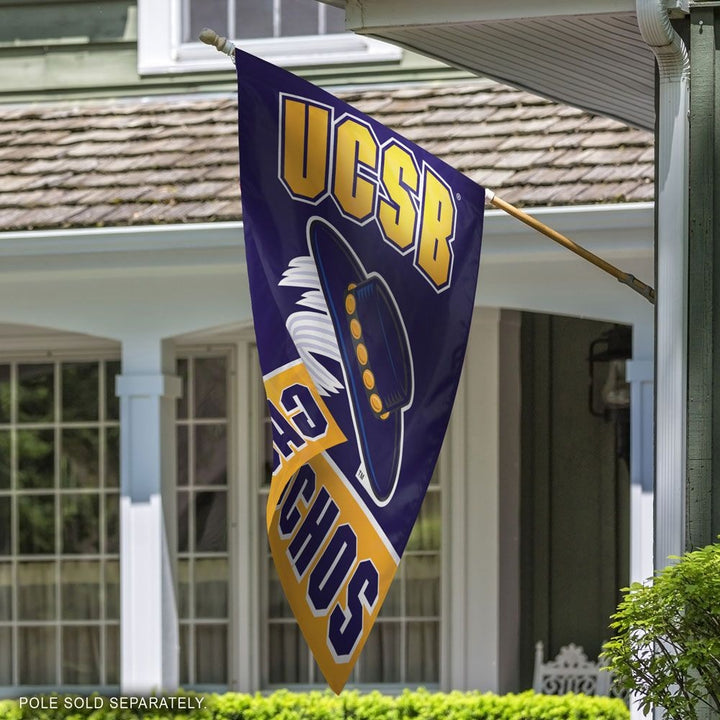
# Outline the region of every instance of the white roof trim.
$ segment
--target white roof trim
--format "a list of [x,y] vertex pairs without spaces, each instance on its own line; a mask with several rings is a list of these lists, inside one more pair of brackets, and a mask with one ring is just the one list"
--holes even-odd
[[[42,259],[64,256],[105,256],[109,254],[132,255],[132,266],[142,265],[142,255],[156,256],[187,251],[201,251],[201,255],[192,254],[202,265],[211,264],[213,255],[226,259],[229,253],[240,262],[244,262],[244,234],[242,222],[199,223],[103,228],[23,231],[0,233],[0,257],[5,263],[11,259]],[[624,239],[631,231],[644,228],[652,230],[654,219],[654,204],[649,202],[531,208],[528,212],[560,232],[570,235],[579,232],[609,232],[601,244],[616,251],[634,251],[638,249],[633,242]],[[483,250],[483,260],[488,261],[506,254],[516,256],[521,246],[536,258],[538,253],[555,253],[556,245],[545,240],[502,211],[492,209],[485,212],[485,238],[522,235],[526,240],[507,246],[486,244]],[[652,243],[642,252],[653,252]]]
[[367,33],[371,28],[395,25],[414,25],[520,19],[575,15],[615,14],[635,11],[635,0],[555,0],[551,2],[539,2],[535,0],[485,0],[481,2],[474,0],[453,0],[451,10],[446,3],[428,2],[413,2],[403,0],[346,0],[346,28],[354,30],[364,29]]
[[16,257],[68,255],[82,253],[139,252],[175,251],[185,249],[201,249],[207,251],[230,248],[244,249],[244,233],[242,221],[228,222],[195,223],[97,228],[78,228],[51,230],[18,231],[0,233],[0,258]]

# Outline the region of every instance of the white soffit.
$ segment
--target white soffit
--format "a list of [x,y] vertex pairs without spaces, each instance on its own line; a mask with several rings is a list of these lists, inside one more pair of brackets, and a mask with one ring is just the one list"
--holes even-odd
[[461,1],[458,13],[453,3],[441,4],[445,19],[420,18],[409,8],[373,13],[374,3],[362,3],[363,13],[352,2],[347,5],[347,24],[350,29],[394,43],[479,75],[488,77],[546,97],[649,130],[654,128],[655,61],[651,51],[642,40],[634,11],[589,13],[531,17],[511,17],[513,3],[508,3],[504,19],[498,18],[501,13],[483,14],[483,4],[479,2],[475,21]]

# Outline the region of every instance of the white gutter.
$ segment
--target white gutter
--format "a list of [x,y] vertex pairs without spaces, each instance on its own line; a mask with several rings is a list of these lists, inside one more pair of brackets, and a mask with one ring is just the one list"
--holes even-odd
[[[16,259],[37,260],[41,268],[48,269],[48,259],[65,256],[98,256],[103,263],[103,255],[132,255],[138,261],[150,254],[179,258],[181,252],[198,251],[208,263],[216,256],[224,258],[233,252],[233,257],[244,263],[244,227],[242,221],[57,229],[0,232],[0,276],[9,269],[8,262]],[[533,216],[561,232],[573,237],[578,233],[594,232],[598,237],[593,246],[593,252],[645,256],[653,253],[654,248],[646,243],[644,231],[639,240],[636,232],[652,229],[654,206],[653,202],[632,202],[531,208]],[[567,257],[567,251],[522,225],[504,211],[489,209],[484,213],[484,229],[483,262],[498,257],[517,257],[519,253],[526,253],[534,259],[544,255],[554,260],[555,256]],[[501,243],[493,243],[494,238],[503,238]],[[653,277],[642,277],[644,281],[651,282]]]
[[200,249],[208,251],[213,249],[234,248],[244,250],[244,233],[242,221],[146,225],[93,228],[49,229],[40,230],[0,232],[0,258],[24,256],[45,256],[89,253],[173,251],[188,249]]
[[687,367],[687,256],[688,234],[688,125],[690,64],[686,47],[671,25],[664,0],[636,0],[637,19],[643,39],[656,55],[659,69],[659,91],[658,142],[656,176],[657,198],[657,250],[656,358],[655,545],[655,568],[665,567],[669,555],[679,555],[685,550],[686,404]]

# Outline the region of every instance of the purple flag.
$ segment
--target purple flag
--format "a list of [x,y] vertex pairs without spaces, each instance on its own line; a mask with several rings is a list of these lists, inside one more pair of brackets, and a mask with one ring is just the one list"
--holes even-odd
[[443,441],[463,362],[476,289],[485,196],[483,188],[404,138],[306,81],[237,49],[241,185],[248,272],[258,349],[273,433],[273,464],[266,523],[274,562],[288,600],[326,680],[337,693],[343,688],[377,616],[417,517]]

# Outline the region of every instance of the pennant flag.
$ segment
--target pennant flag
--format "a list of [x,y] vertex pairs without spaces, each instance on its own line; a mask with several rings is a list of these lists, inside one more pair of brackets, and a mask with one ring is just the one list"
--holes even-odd
[[481,187],[404,138],[308,82],[237,49],[240,163],[247,265],[258,350],[272,427],[273,471],[266,518],[271,551],[285,594],[324,676],[335,693],[342,689],[375,621],[413,527],[442,445],[461,371],[475,295],[481,240],[485,194]]

